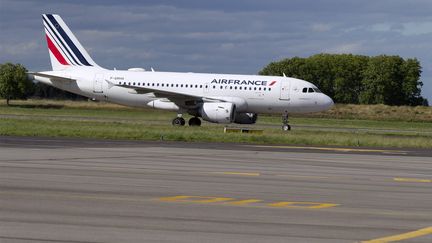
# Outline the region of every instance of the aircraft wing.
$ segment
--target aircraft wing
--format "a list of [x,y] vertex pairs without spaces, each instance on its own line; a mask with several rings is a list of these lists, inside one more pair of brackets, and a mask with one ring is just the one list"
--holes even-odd
[[[59,76],[51,75],[42,73],[34,72],[28,72],[26,73],[30,76],[38,76],[48,78],[53,81],[66,82],[76,81],[76,79],[67,78]],[[32,79],[34,79],[33,77]]]

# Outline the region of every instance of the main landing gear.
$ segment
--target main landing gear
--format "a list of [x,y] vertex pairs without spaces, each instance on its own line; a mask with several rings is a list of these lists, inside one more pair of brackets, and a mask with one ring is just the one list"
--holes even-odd
[[172,120],[172,125],[177,126],[184,126],[185,124],[185,119],[181,117],[176,117],[176,118]]
[[287,123],[289,122],[288,119],[288,114],[286,111],[282,116],[282,123],[283,121],[282,129],[283,131],[287,131],[291,130],[291,126]]
[[190,117],[189,123],[188,121],[189,126],[200,126],[201,124],[201,120],[197,117],[192,117],[191,119]]
[[[172,121],[172,125],[175,126],[184,126],[186,124],[185,120],[182,116],[182,114],[178,114],[178,117],[174,118]],[[201,126],[201,120],[197,117],[194,117],[190,118],[188,123],[190,127],[191,126]]]

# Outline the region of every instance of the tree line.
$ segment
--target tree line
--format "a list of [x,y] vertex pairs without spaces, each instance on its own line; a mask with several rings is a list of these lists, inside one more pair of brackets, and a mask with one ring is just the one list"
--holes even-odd
[[[421,96],[421,89],[423,84],[420,79],[421,75],[421,66],[419,61],[415,58],[404,59],[399,56],[392,56],[382,55],[374,57],[348,54],[319,54],[306,58],[294,57],[271,63],[262,69],[258,74],[279,76],[283,74],[289,77],[300,78],[311,82],[318,86],[322,91],[334,99],[335,103],[363,104],[408,105],[412,106],[421,105],[428,105],[428,101]],[[43,98],[72,99],[87,99],[84,97],[74,94],[40,83],[34,84],[27,79],[27,69],[20,64],[5,63],[0,65],[0,98],[6,99],[7,104],[12,99],[24,99],[28,97]]]
[[284,74],[289,77],[297,78],[309,81],[315,84],[325,93],[332,97],[336,103],[361,104],[411,105],[409,106],[428,105],[428,101],[421,96],[421,89],[423,84],[420,79],[421,75],[421,66],[419,61],[415,58],[404,59],[399,56],[395,56],[381,55],[372,57],[368,56],[347,54],[318,54],[306,58],[296,57],[284,59],[280,61],[270,63],[259,72],[260,75],[269,75],[280,76]]

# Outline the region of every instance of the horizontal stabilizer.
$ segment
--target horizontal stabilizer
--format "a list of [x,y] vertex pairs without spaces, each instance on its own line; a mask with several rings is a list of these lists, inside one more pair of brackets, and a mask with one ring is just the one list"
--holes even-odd
[[34,72],[27,72],[28,77],[33,80],[35,79],[34,76],[45,77],[43,78],[48,78],[52,81],[67,82],[77,81],[76,80],[76,79],[67,78],[59,76],[51,75],[42,73]]

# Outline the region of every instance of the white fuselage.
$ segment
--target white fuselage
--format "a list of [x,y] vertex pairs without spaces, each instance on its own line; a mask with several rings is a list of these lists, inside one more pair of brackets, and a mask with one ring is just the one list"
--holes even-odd
[[[197,73],[162,72],[109,70],[100,68],[88,67],[70,67],[61,71],[49,71],[40,73],[76,80],[69,82],[61,82],[46,77],[34,76],[35,80],[57,87],[64,90],[98,100],[103,100],[128,106],[145,107],[149,106],[162,109],[185,111],[184,107],[173,106],[167,99],[159,97],[152,92],[137,92],[133,87],[169,92],[211,99],[222,99],[236,104],[238,112],[263,113],[303,113],[323,111],[329,109],[333,104],[332,99],[322,93],[312,84],[306,81],[294,78],[275,76],[243,75],[225,74]],[[123,85],[129,87],[122,87],[118,85]]]

